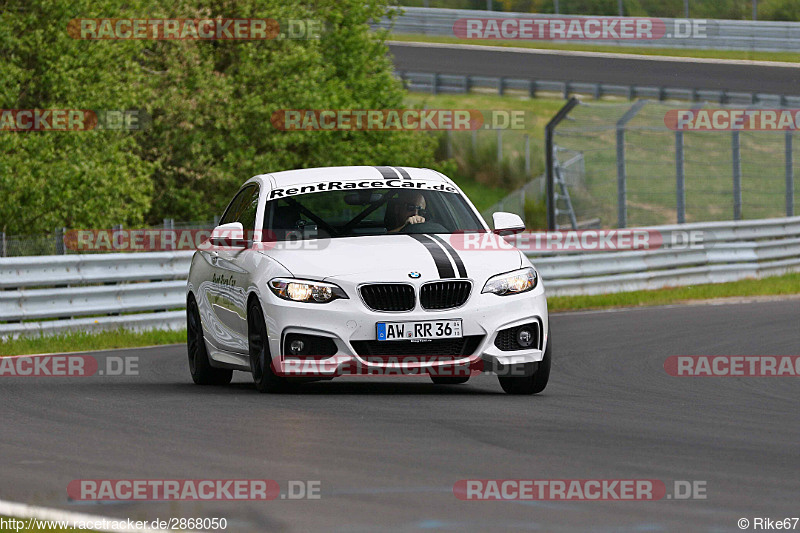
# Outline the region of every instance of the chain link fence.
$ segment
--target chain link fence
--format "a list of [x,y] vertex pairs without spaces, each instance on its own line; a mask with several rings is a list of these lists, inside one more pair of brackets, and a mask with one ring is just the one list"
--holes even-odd
[[[680,110],[700,111],[735,110],[756,111],[760,109],[706,104],[672,104],[642,100],[634,103],[580,103],[554,130],[557,163],[562,165],[575,153],[583,154],[583,175],[566,180],[577,221],[597,220],[602,228],[646,226],[690,222],[754,219],[789,216],[796,213],[800,187],[794,178],[798,164],[797,133],[789,129],[785,131],[683,131],[667,128],[668,112]],[[557,223],[560,227],[568,223],[566,214],[559,212]]]

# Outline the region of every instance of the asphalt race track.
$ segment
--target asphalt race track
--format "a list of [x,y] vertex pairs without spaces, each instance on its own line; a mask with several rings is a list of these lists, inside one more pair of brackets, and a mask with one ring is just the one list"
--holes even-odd
[[562,81],[698,89],[793,95],[800,95],[800,67],[783,67],[705,62],[701,60],[687,61],[653,61],[643,56],[639,59],[627,58],[604,58],[548,53],[502,51],[402,44],[394,42],[389,47],[397,70],[415,72],[436,72],[444,74],[473,75],[554,81]]
[[[435,386],[423,378],[396,378],[378,383],[360,378],[305,385],[297,393],[274,396],[256,394],[248,375],[237,373],[233,385],[223,388],[197,387],[190,382],[184,347],[174,346],[98,353],[97,357],[139,356],[140,376],[76,378],[1,378],[0,499],[118,518],[227,517],[229,531],[376,531],[442,530],[496,531],[511,530],[624,532],[631,531],[738,531],[737,519],[798,517],[800,486],[800,378],[691,378],[667,376],[662,364],[669,355],[800,355],[800,300],[748,304],[678,307],[557,315],[553,316],[554,360],[549,388],[537,397],[514,397],[503,394],[494,376],[479,376],[466,385]],[[65,489],[72,479],[275,479],[284,487],[288,480],[320,480],[320,500],[253,502],[151,502],[92,504],[68,502]],[[706,481],[706,500],[531,502],[459,501],[451,491],[457,479],[663,479],[670,493],[675,480]]]

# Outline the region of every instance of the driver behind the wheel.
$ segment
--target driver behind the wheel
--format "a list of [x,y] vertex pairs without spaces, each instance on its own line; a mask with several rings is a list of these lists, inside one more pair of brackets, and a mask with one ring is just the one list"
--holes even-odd
[[391,199],[388,203],[384,222],[388,233],[394,233],[398,232],[410,224],[419,224],[425,222],[427,214],[425,197],[418,191],[401,191],[397,197]]

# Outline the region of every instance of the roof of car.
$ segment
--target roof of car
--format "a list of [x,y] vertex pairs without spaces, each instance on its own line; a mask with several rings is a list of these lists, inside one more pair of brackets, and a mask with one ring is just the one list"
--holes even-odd
[[301,169],[277,172],[268,174],[275,182],[276,186],[280,187],[317,182],[362,180],[401,179],[409,177],[412,179],[439,182],[447,180],[443,175],[436,171],[424,168],[377,166],[341,166],[339,167],[328,167]]

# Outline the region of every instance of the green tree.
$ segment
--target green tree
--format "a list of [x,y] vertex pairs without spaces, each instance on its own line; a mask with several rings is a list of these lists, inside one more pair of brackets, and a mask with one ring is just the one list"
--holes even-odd
[[284,109],[354,109],[402,107],[403,90],[391,75],[392,66],[382,34],[370,32],[368,21],[387,12],[383,2],[356,0],[321,0],[309,5],[275,0],[234,2],[221,0],[201,7],[189,0],[173,10],[194,15],[320,20],[325,26],[320,38],[242,42],[162,41],[151,47],[153,54],[147,64],[155,87],[152,108],[155,123],[151,134],[142,140],[145,156],[158,165],[154,176],[156,191],[151,215],[156,220],[165,212],[182,219],[207,219],[221,211],[238,186],[246,179],[256,174],[295,168],[359,164],[376,165],[384,164],[432,166],[436,140],[427,135],[408,133],[325,131],[281,131],[271,124],[272,113]]
[[[320,0],[304,3],[287,0],[182,0],[162,4],[154,0],[137,0],[121,5],[111,0],[67,2],[0,0],[0,79],[0,101],[4,109],[51,108],[104,109],[144,108],[152,117],[152,128],[135,132],[76,132],[0,133],[0,226],[10,233],[46,231],[62,224],[71,227],[107,227],[118,222],[130,226],[171,217],[184,220],[206,220],[219,213],[240,184],[252,175],[294,168],[348,164],[434,166],[435,137],[410,132],[282,131],[271,125],[271,113],[283,109],[366,109],[403,107],[403,89],[393,77],[384,34],[371,32],[368,22],[387,13],[383,0]],[[139,18],[203,18],[208,17],[298,19],[322,20],[325,29],[319,38],[257,41],[92,41],[71,39],[66,31],[69,20],[88,17]]]

